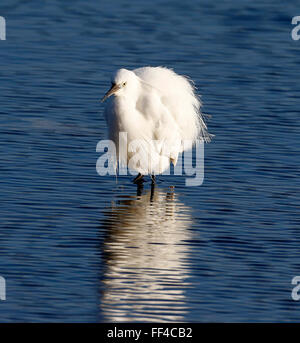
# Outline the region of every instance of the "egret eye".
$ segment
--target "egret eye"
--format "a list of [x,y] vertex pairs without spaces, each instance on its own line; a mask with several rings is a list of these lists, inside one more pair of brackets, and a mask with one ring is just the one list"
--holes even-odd
[[124,87],[126,84],[126,82],[124,82],[123,85]]

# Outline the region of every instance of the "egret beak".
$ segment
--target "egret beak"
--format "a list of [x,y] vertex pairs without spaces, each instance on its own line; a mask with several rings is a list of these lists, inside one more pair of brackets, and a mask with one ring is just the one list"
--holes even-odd
[[120,85],[116,84],[112,84],[112,86],[104,96],[101,100],[101,102],[103,102],[109,97],[119,90],[121,87]]

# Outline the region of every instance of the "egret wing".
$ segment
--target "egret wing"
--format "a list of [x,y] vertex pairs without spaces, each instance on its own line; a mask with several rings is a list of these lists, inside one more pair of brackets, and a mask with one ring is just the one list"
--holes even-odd
[[177,122],[171,114],[167,106],[161,101],[161,97],[157,90],[147,84],[141,84],[140,94],[136,104],[136,108],[147,123],[147,128],[144,130],[147,134],[148,139],[152,141],[152,147],[156,153],[163,158],[167,158],[168,166],[171,160],[176,165],[178,155],[182,150],[182,139],[180,129]]
[[210,136],[207,131],[207,128],[200,111],[201,104],[200,99],[196,96],[192,82],[186,77],[178,75],[170,69],[162,67],[146,67],[142,68],[134,69],[134,73],[140,78],[141,82],[157,90],[157,92],[162,102],[174,119],[179,127],[182,140],[191,141],[191,145],[197,138],[206,141],[210,141]]

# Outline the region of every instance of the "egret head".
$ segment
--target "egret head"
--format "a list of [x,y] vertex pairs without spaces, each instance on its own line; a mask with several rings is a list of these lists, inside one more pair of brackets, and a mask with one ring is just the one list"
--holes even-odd
[[134,72],[124,69],[119,69],[114,75],[111,82],[112,86],[111,87],[101,100],[102,102],[112,95],[119,96],[124,96],[128,95],[133,92],[136,88],[138,83],[138,79]]

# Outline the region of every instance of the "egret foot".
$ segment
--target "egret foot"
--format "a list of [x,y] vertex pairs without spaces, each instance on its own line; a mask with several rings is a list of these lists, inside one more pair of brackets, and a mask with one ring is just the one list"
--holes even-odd
[[138,183],[144,182],[143,177],[144,176],[140,173],[134,178],[133,183],[137,184]]

